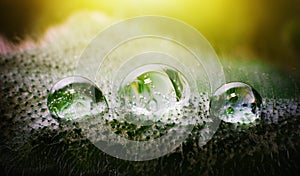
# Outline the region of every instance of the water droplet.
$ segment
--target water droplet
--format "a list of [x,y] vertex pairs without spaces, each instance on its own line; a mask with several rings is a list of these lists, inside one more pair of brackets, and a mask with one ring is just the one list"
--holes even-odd
[[146,107],[148,111],[153,111],[154,112],[158,110],[158,108],[157,101],[155,99],[152,99],[147,103],[147,107]]
[[189,87],[184,77],[176,70],[167,66],[151,64],[152,65],[147,65],[134,71],[126,77],[121,86],[118,93],[121,101],[121,108],[123,108],[123,113],[127,113],[136,117],[139,121],[148,120],[154,120],[152,121],[162,120],[164,114],[169,114],[170,110],[180,103],[187,102],[189,97]]
[[257,91],[250,86],[244,83],[238,82],[233,82],[224,85],[217,90],[212,98],[210,110],[213,115],[217,117],[226,122],[235,123],[245,123],[243,124],[253,123],[255,120],[260,118],[261,110],[262,100],[261,96],[257,92]]
[[108,106],[106,100],[101,91],[96,85],[89,80],[85,78],[81,77],[68,77],[61,80],[54,85],[50,91],[47,104],[51,115],[58,119],[71,120],[75,121],[79,121],[92,116],[96,116],[102,114],[108,110]]

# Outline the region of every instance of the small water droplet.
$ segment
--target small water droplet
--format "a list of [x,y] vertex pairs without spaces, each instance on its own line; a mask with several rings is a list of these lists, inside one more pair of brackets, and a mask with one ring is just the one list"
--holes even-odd
[[106,100],[101,91],[96,85],[89,80],[85,78],[81,77],[68,77],[61,80],[54,85],[51,90],[48,96],[48,100],[47,104],[51,115],[58,119],[71,120],[75,121],[79,121],[85,118],[102,114],[108,110],[108,106]]
[[262,100],[261,96],[257,92],[257,91],[250,86],[244,83],[238,82],[233,82],[224,85],[217,90],[212,98],[210,110],[213,115],[217,117],[226,122],[235,123],[245,123],[243,124],[253,123],[255,120],[260,118],[261,110]]
[[147,108],[148,111],[153,111],[154,112],[158,110],[158,108],[157,101],[155,99],[151,99],[147,104],[146,108]]

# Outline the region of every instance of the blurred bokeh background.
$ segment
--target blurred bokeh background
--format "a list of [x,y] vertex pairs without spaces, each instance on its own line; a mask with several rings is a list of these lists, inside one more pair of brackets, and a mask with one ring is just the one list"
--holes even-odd
[[216,0],[212,1],[204,0],[107,0],[46,0],[42,1],[38,0],[0,0],[0,34],[3,45],[4,41],[9,41],[17,45],[28,39],[38,41],[45,33],[49,27],[56,25],[62,24],[74,13],[85,10],[92,11],[98,11],[110,18],[117,20],[142,15],[161,15],[175,18],[183,21],[195,27],[206,37],[216,50],[220,57],[225,56],[230,58],[249,59],[253,58],[262,60],[265,62],[297,75],[299,74],[300,38],[300,1],[296,0],[277,1],[267,0],[251,0],[246,1],[232,0]]

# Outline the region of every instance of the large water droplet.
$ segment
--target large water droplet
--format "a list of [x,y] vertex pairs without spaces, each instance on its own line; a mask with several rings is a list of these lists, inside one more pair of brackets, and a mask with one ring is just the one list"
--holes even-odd
[[152,64],[139,68],[128,75],[122,83],[118,93],[121,101],[121,108],[123,108],[123,113],[129,113],[131,117],[135,118],[139,121],[152,120],[153,122],[159,120],[164,121],[170,116],[175,117],[171,114],[173,110],[176,115],[176,105],[177,107],[180,103],[182,107],[187,102],[190,97],[189,87],[184,77],[176,70],[167,66],[163,65],[158,65]]
[[244,83],[238,82],[233,82],[224,85],[217,90],[211,100],[211,105],[210,110],[211,114],[217,117],[226,122],[235,123],[242,123],[246,124],[251,123],[260,118],[261,110],[262,100],[261,96],[257,92],[257,91],[250,86]]
[[81,77],[68,77],[61,80],[54,85],[50,91],[47,104],[50,111],[51,115],[58,119],[72,120],[77,122],[89,117],[94,116],[100,115],[108,110],[108,106],[106,100],[101,91],[96,85],[89,80],[85,78]]

